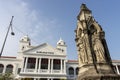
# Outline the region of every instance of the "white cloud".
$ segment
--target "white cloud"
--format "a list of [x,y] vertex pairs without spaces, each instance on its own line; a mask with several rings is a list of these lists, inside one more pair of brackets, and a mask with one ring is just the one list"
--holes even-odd
[[19,45],[19,41],[20,37],[22,37],[24,35],[30,35],[31,38],[36,40],[40,39],[39,44],[40,42],[53,41],[55,43],[53,38],[52,29],[56,27],[53,26],[57,26],[57,21],[54,19],[50,20],[50,19],[45,18],[45,16],[41,15],[36,10],[32,9],[29,8],[29,4],[21,0],[0,0],[0,29],[1,27],[0,32],[0,42],[1,46],[2,46],[5,35],[7,30],[7,26],[9,25],[9,22],[11,18],[11,16],[15,16],[13,22],[13,29],[15,33],[15,36],[13,37],[12,38],[9,34],[4,50],[3,55],[14,56],[18,55],[17,54],[18,49]]

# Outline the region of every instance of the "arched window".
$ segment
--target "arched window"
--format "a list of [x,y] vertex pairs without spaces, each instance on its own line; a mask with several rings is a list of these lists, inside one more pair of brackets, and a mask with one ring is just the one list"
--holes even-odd
[[69,75],[74,75],[74,70],[71,66],[68,70],[69,71]]
[[76,75],[78,75],[79,69],[77,66],[76,71]]
[[6,71],[4,72],[8,73],[12,73],[13,71],[13,65],[10,64],[6,66]]
[[2,64],[0,64],[0,73],[2,73],[4,68],[4,65]]

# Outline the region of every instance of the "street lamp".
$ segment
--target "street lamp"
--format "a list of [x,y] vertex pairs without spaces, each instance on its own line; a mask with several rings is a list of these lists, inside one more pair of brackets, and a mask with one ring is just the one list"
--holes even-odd
[[12,16],[10,23],[8,27],[8,29],[4,40],[0,54],[0,58],[1,56],[3,51],[7,38],[10,28],[11,28],[11,35],[15,35],[14,31],[13,33],[12,23],[14,16]]

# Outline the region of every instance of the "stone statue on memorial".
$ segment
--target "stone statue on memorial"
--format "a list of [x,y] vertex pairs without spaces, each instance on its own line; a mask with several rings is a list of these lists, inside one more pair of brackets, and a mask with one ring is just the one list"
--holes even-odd
[[95,40],[94,44],[95,42],[94,47],[94,51],[96,56],[97,62],[101,62],[105,61],[105,53],[104,48],[100,40],[99,39],[95,39]]
[[85,4],[82,4],[80,12],[78,16],[77,17],[77,29],[75,30],[76,36],[76,40],[75,38],[77,49],[78,49],[78,53],[79,69],[78,80],[120,80],[120,76],[117,75],[114,70],[113,67],[109,53],[106,41],[104,37],[105,36],[104,31],[103,31],[101,26],[97,23],[93,17],[92,18],[91,10],[88,9]]
[[90,29],[91,31],[91,37],[92,35],[91,39],[92,37],[91,41],[92,39],[92,44],[95,56],[96,56],[96,60],[98,63],[101,62],[105,62],[105,50],[103,49],[105,49],[103,45],[102,40],[100,37],[100,35],[98,31],[97,33],[97,28],[96,30],[94,26],[91,26],[94,28]]
[[88,55],[87,57],[87,51],[86,53],[84,42],[82,38],[80,38],[80,42],[81,41],[79,45],[80,51],[79,55],[80,53],[80,59],[82,64],[86,64],[88,61],[88,57],[87,59]]

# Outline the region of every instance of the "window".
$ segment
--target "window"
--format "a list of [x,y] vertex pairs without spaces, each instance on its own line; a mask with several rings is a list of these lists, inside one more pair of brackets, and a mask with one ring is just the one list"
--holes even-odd
[[68,71],[69,71],[69,75],[74,75],[74,70],[71,66]]
[[37,58],[28,58],[27,67],[29,69],[35,69],[36,59]]
[[4,65],[2,64],[0,64],[0,73],[2,73],[4,68]]
[[10,64],[6,66],[6,73],[12,73],[13,71],[13,65]]
[[46,58],[42,59],[41,60],[41,69],[48,69],[48,59],[44,59]]
[[56,70],[60,70],[61,66],[60,68],[61,63],[59,59],[54,59],[53,62],[53,69]]

